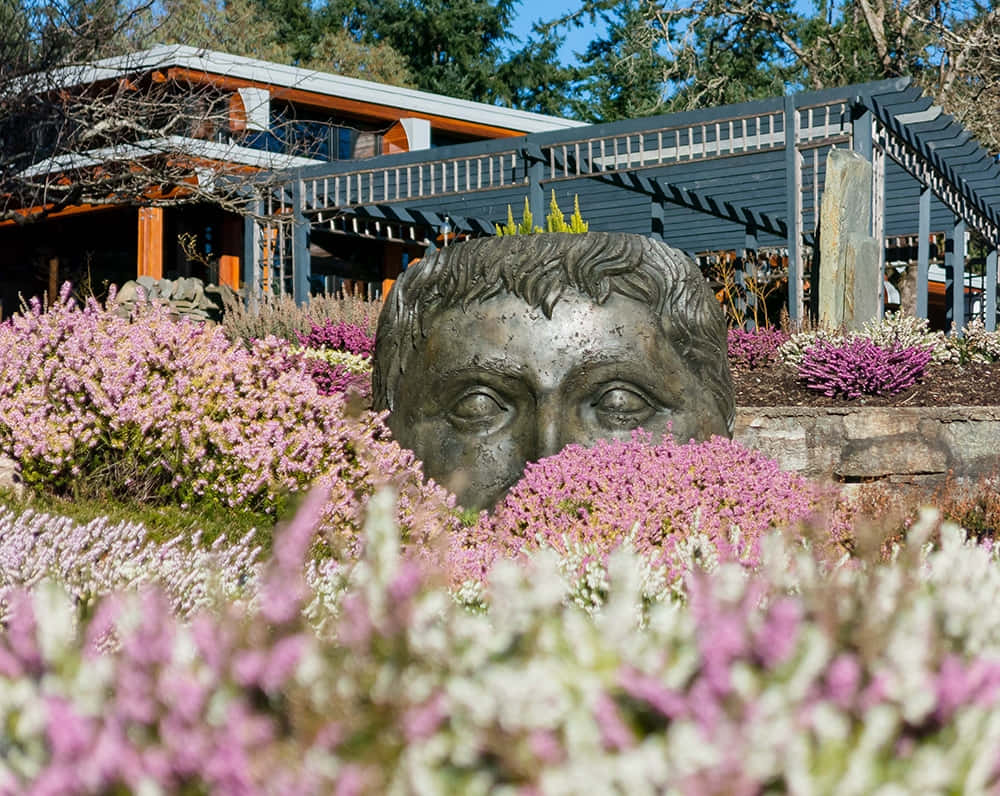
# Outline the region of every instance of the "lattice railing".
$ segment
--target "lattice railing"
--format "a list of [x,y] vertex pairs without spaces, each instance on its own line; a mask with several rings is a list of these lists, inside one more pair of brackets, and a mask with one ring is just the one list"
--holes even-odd
[[[779,109],[727,119],[572,140],[541,146],[545,181],[579,178],[606,172],[631,170],[785,148],[785,112]],[[507,188],[527,184],[528,163],[522,147],[501,151],[438,159],[390,167],[364,168],[339,173],[304,177],[303,188],[307,213],[362,204],[385,204]],[[850,128],[847,99],[798,109],[797,145],[846,137]]]

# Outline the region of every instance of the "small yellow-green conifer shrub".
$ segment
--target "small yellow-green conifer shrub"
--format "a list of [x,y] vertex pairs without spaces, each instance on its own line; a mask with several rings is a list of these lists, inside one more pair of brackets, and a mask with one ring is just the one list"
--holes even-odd
[[522,220],[518,223],[514,217],[511,206],[508,205],[507,223],[503,225],[495,225],[497,236],[534,234],[544,232],[551,232],[582,233],[588,231],[589,225],[580,215],[578,196],[574,196],[574,211],[567,224],[564,214],[559,207],[553,189],[545,228],[535,226],[527,198],[525,198]]

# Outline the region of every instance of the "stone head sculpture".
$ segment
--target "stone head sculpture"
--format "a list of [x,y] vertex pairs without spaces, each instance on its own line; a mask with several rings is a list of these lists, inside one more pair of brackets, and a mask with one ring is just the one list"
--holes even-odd
[[478,239],[436,251],[405,272],[391,291],[377,328],[373,383],[375,409],[389,410],[388,424],[398,442],[423,460],[426,475],[453,490],[465,508],[491,508],[520,477],[526,463],[556,453],[569,443],[590,444],[599,439],[629,438],[638,427],[658,437],[669,430],[679,441],[731,434],[734,411],[732,386],[726,357],[726,328],[723,313],[695,264],[684,253],[644,236],[597,232],[579,235],[549,234]]

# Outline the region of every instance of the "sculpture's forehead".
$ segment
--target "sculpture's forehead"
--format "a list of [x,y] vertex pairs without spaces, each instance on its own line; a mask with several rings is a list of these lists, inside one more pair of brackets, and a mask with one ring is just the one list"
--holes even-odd
[[556,303],[550,318],[512,294],[503,294],[465,308],[453,307],[440,313],[426,333],[422,363],[439,378],[468,367],[492,368],[506,373],[521,372],[534,374],[543,380],[564,378],[575,368],[606,363],[634,363],[642,367],[675,366],[676,354],[666,336],[659,317],[646,305],[615,294],[602,304],[571,292]]

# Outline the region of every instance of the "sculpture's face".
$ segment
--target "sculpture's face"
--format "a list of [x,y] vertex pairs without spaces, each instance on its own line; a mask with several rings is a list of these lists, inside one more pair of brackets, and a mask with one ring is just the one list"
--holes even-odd
[[426,475],[451,489],[465,508],[491,508],[520,478],[526,463],[556,453],[570,443],[589,445],[600,439],[626,439],[640,426],[657,437],[670,430],[679,441],[728,434],[726,419],[689,364],[681,359],[662,328],[661,319],[645,305],[614,294],[602,305],[572,292],[556,303],[551,319],[509,293],[481,303],[446,310],[435,318],[422,349],[411,354],[388,422],[397,441],[423,461]]

